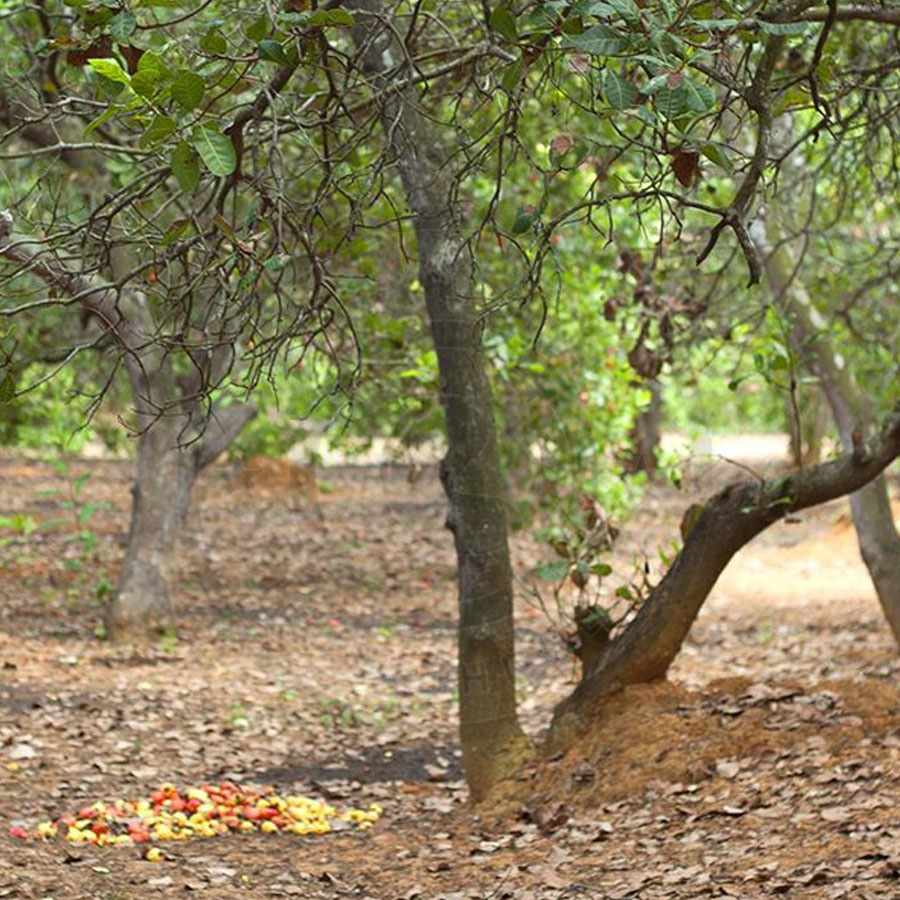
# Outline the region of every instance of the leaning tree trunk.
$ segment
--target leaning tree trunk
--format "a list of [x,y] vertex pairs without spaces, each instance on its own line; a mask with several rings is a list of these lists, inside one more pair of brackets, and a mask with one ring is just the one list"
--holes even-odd
[[528,745],[516,713],[512,576],[507,537],[506,494],[501,471],[490,388],[481,345],[482,327],[472,294],[472,270],[467,246],[461,234],[448,161],[451,154],[443,147],[433,125],[420,112],[414,87],[383,90],[410,73],[399,63],[406,58],[382,0],[355,0],[347,4],[357,20],[352,32],[366,74],[385,98],[379,112],[390,150],[398,166],[417,237],[420,275],[439,368],[449,450],[441,466],[441,477],[449,503],[447,525],[454,535],[458,563],[460,732],[465,773],[472,798],[478,802],[496,782],[518,765]]
[[[768,217],[753,234],[757,243],[766,253],[766,274],[776,301],[791,321],[791,340],[809,362],[809,366],[818,378],[832,412],[844,451],[851,452],[859,441],[870,434],[873,428],[873,418],[868,401],[844,365],[840,363],[825,330],[817,325],[821,319],[802,283],[791,277],[793,266],[776,224]],[[850,496],[850,506],[862,558],[867,567],[882,609],[896,640],[900,645],[900,538],[892,514],[886,478],[883,474]]]
[[859,442],[854,449],[836,460],[770,480],[747,481],[727,487],[701,507],[689,509],[682,523],[684,547],[658,586],[653,589],[623,633],[607,644],[585,671],[575,691],[556,708],[550,738],[565,743],[605,697],[625,686],[664,678],[716,580],[735,553],[766,528],[790,514],[854,492],[880,476],[884,469],[900,455],[900,404],[878,437],[867,443]]

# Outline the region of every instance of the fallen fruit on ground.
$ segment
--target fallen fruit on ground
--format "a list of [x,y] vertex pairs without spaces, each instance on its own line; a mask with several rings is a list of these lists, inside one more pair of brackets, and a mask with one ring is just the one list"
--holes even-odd
[[[329,833],[336,822],[355,826],[356,830],[366,830],[380,818],[382,807],[373,803],[366,810],[353,808],[341,812],[321,801],[298,795],[280,795],[271,787],[244,786],[229,782],[180,790],[173,784],[164,784],[147,798],[135,800],[117,800],[110,803],[98,802],[82,808],[75,815],[63,815],[55,821],[41,822],[32,830],[16,825],[9,829],[10,836],[25,840],[36,838],[48,840],[60,834],[70,843],[88,843],[98,846],[122,846],[223,835],[233,832],[252,833],[288,833],[300,836]],[[148,859],[160,859],[160,855],[151,848],[144,856]]]

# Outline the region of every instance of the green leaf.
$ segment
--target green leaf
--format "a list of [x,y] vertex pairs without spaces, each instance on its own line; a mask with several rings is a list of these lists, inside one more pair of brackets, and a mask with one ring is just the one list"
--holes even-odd
[[205,90],[205,81],[201,76],[183,68],[176,75],[171,88],[172,97],[187,113],[202,103]]
[[774,105],[772,111],[774,116],[780,115],[789,109],[794,108],[802,108],[810,106],[811,102],[810,95],[803,90],[800,86],[794,86],[789,89],[779,96]]
[[209,126],[201,127],[197,126],[192,132],[192,143],[206,167],[212,174],[221,177],[229,175],[235,171],[237,163],[235,150],[230,138],[213,127]]
[[263,266],[266,270],[276,272],[285,268],[290,261],[290,257],[286,254],[276,254],[267,259]]
[[191,224],[191,219],[183,218],[174,221],[167,229],[163,237],[161,242],[163,246],[167,246],[173,243],[177,240],[187,231]]
[[715,104],[715,94],[706,84],[698,84],[685,77],[681,86],[684,92],[688,109],[694,112],[700,113],[704,113],[712,109]]
[[131,83],[131,77],[121,67],[117,60],[108,58],[97,58],[88,60],[89,67],[100,76],[112,82],[128,85]]
[[558,560],[537,566],[533,571],[535,575],[543,580],[557,582],[567,577],[569,569],[569,563],[563,560]]
[[582,15],[595,15],[601,17],[611,17],[617,12],[613,6],[606,2],[594,2],[585,5],[584,9],[580,10]]
[[109,21],[108,28],[109,34],[116,40],[122,43],[126,42],[136,29],[137,21],[135,16],[128,10],[122,10]]
[[712,143],[707,143],[700,146],[701,153],[708,159],[730,174],[733,172],[733,167],[724,151],[719,145]]
[[249,40],[258,42],[263,40],[269,34],[270,28],[269,19],[265,16],[260,16],[246,29],[245,33]]
[[118,112],[118,108],[114,105],[110,105],[106,110],[90,122],[85,128],[83,134],[86,137],[96,129],[104,124],[112,118]]
[[687,104],[685,92],[681,84],[676,88],[664,87],[655,93],[654,98],[657,110],[662,114],[671,119],[680,115],[685,111]]
[[650,96],[666,85],[669,77],[668,73],[663,73],[652,78],[641,87],[640,93],[646,96]]
[[85,502],[78,511],[77,518],[79,524],[83,525],[87,524],[94,514],[100,507],[98,503]]
[[614,8],[625,21],[632,25],[640,21],[640,10],[634,2],[634,0],[607,0],[608,5]]
[[520,208],[517,212],[516,217],[512,225],[511,230],[512,234],[516,235],[525,233],[539,217],[539,213],[532,208]]
[[739,24],[739,20],[730,18],[722,18],[720,19],[710,19],[692,22],[692,24],[705,30],[715,31],[720,30],[732,30]]
[[500,83],[501,87],[509,94],[515,94],[520,84],[524,66],[523,60],[521,57],[506,67],[504,68]]
[[342,9],[334,9],[330,10],[317,10],[311,13],[308,19],[308,25],[311,27],[351,27],[355,24],[355,20],[353,16],[349,11]]
[[523,33],[533,35],[547,33],[554,30],[558,27],[560,16],[557,12],[550,8],[550,4],[546,4],[529,13],[524,19],[522,29]]
[[600,562],[598,563],[594,563],[590,568],[592,573],[599,577],[605,577],[611,574],[613,570],[611,566],[605,563]]
[[795,35],[806,34],[810,28],[810,23],[801,22],[787,23],[777,23],[758,20],[760,30],[764,33],[774,35]]
[[92,31],[105,28],[114,16],[114,12],[110,9],[105,9],[94,6],[89,6],[81,12],[82,23],[87,31]]
[[170,159],[171,169],[182,191],[186,193],[193,193],[200,181],[200,168],[198,154],[187,142],[181,141],[173,149]]
[[11,403],[16,395],[16,382],[11,373],[7,372],[3,379],[0,382],[0,403]]
[[489,19],[490,28],[512,43],[518,42],[518,35],[515,17],[508,6],[500,5],[494,9]]
[[288,64],[288,58],[282,45],[278,40],[266,39],[258,42],[257,51],[260,59],[276,63],[280,65],[284,65]]
[[628,45],[628,41],[621,35],[613,29],[604,25],[597,25],[580,34],[566,37],[561,43],[561,47],[576,49],[593,55],[604,56],[612,56],[620,54]]
[[147,72],[142,72],[138,71],[132,78],[131,85],[132,89],[139,95],[148,99],[152,97],[160,86],[159,80],[154,76]]
[[148,98],[152,97],[161,86],[168,81],[171,75],[169,68],[161,57],[151,51],[143,53],[138,63],[137,71],[131,79],[131,87],[138,94]]
[[563,34],[581,34],[585,29],[581,17],[576,14],[564,19],[560,27]]
[[623,110],[634,104],[638,97],[638,88],[630,82],[623,79],[609,68],[605,74],[603,83],[606,100],[614,109]]
[[168,116],[160,115],[155,116],[150,125],[141,137],[139,142],[139,146],[144,147],[149,147],[162,142],[168,137],[175,132],[177,126],[175,121]]
[[157,54],[151,51],[147,51],[141,57],[138,63],[138,72],[150,74],[162,79],[168,72],[168,67],[165,61]]
[[608,611],[598,606],[593,606],[587,610],[582,621],[587,626],[593,628],[602,627],[611,630],[614,624]]
[[657,119],[655,111],[653,109],[646,106],[639,106],[636,110],[637,116],[645,122],[649,127],[656,127],[657,123]]
[[204,36],[201,40],[199,46],[205,52],[211,55],[221,55],[226,53],[228,47],[227,42],[218,28],[211,28]]

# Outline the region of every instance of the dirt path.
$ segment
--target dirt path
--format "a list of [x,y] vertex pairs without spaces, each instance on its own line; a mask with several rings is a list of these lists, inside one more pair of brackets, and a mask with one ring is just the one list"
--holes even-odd
[[[4,457],[0,462],[0,517],[23,517],[0,555],[0,897],[133,898],[150,896],[273,897],[472,898],[897,897],[900,893],[900,706],[897,658],[839,503],[769,532],[739,555],[719,582],[667,684],[630,691],[613,701],[578,751],[533,767],[508,794],[508,817],[494,824],[467,811],[455,735],[454,566],[436,479],[408,485],[402,471],[327,472],[321,522],[302,496],[237,489],[231,469],[216,467],[199,490],[178,572],[179,637],[141,651],[112,649],[94,638],[100,608],[94,592],[114,579],[127,522],[129,470],[125,463],[78,463],[62,476],[48,466]],[[164,844],[165,860],[148,863],[137,849],[12,841],[6,827],[59,815],[96,800],[144,796],[165,781],[191,786],[225,778],[328,799],[337,806],[381,804],[385,814],[372,830],[303,838],[258,834]],[[534,733],[546,722],[553,703],[571,687],[572,663],[534,608],[521,602],[518,615],[522,717]],[[641,548],[652,555],[675,532],[686,494],[655,488],[620,545],[622,561]],[[734,467],[698,463],[686,493],[733,476]],[[84,530],[66,502],[101,504]],[[534,560],[534,548],[519,540],[516,553],[523,567]],[[91,475],[76,498],[70,486],[81,472]]]

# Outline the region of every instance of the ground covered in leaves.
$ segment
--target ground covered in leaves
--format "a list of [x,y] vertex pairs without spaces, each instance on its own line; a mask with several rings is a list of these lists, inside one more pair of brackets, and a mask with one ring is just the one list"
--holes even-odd
[[[151,896],[429,898],[649,898],[730,897],[867,898],[900,897],[900,662],[859,558],[843,502],[770,530],[734,560],[707,605],[667,683],[628,690],[612,699],[581,745],[531,766],[478,816],[467,807],[455,730],[454,562],[439,485],[431,470],[410,485],[404,468],[374,467],[320,471],[317,504],[304,477],[241,479],[236,466],[215,466],[199,486],[177,568],[178,631],[151,648],[113,648],[97,638],[101,594],[114,582],[128,523],[130,465],[76,460],[57,467],[8,455],[0,463],[0,644],[0,897],[120,899]],[[97,802],[146,798],[166,783],[185,790],[226,781],[311,798],[339,808],[384,809],[376,824],[361,831],[349,822],[324,834],[247,833],[160,843],[153,862],[143,845],[106,847],[12,838],[9,834]],[[572,687],[573,661],[524,592],[517,611],[522,720],[533,735],[545,727],[553,704]],[[685,491],[654,487],[617,547],[620,566],[669,545],[685,507],[700,490],[746,473],[721,461],[696,468]],[[537,562],[534,544],[515,543],[520,572]]]

